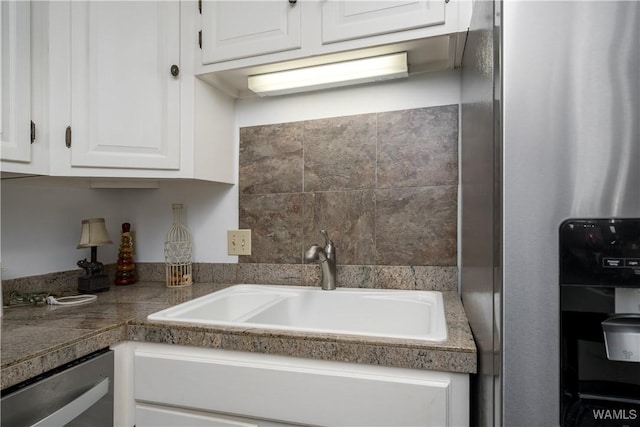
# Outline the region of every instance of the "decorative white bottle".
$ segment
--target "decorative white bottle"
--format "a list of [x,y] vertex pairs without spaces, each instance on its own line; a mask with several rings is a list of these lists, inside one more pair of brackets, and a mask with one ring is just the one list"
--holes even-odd
[[166,284],[167,287],[179,287],[192,285],[193,281],[192,270],[192,241],[191,234],[182,222],[183,204],[172,204],[173,216],[173,223],[167,234],[165,244]]

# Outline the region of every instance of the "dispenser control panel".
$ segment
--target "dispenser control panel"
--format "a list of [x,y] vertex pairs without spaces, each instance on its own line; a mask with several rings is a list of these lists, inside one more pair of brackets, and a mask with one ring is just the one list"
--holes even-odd
[[578,285],[620,287],[640,287],[640,218],[625,219],[611,218],[609,219],[574,219],[565,221],[560,228],[560,283],[564,285]]

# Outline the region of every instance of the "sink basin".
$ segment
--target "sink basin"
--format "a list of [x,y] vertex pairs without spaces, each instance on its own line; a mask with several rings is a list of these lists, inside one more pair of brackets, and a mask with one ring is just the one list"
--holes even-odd
[[413,339],[440,342],[447,340],[447,333],[442,294],[440,292],[403,290],[378,290],[355,288],[341,288],[331,291],[326,291],[313,287],[258,285],[236,285],[147,316],[152,321],[187,323],[216,326],[237,326],[292,331],[372,336],[379,337]]

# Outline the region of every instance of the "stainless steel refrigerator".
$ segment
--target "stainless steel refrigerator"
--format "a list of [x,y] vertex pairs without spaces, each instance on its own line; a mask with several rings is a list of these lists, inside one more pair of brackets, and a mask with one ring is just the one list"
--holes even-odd
[[640,217],[640,1],[476,1],[463,61],[461,121],[460,274],[461,295],[479,348],[479,372],[472,387],[474,425],[534,426],[559,426],[559,324],[558,231],[561,223],[568,218]]

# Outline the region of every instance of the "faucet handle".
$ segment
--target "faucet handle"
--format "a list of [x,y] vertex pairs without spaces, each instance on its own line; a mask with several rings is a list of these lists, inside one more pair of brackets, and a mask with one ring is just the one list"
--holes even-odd
[[336,259],[336,251],[334,242],[330,239],[326,230],[321,230],[321,232],[325,238],[325,246],[324,250],[328,259],[333,261],[334,263]]
[[320,231],[323,236],[324,236],[325,240],[325,245],[333,245],[334,243],[329,237],[327,231],[323,229]]

